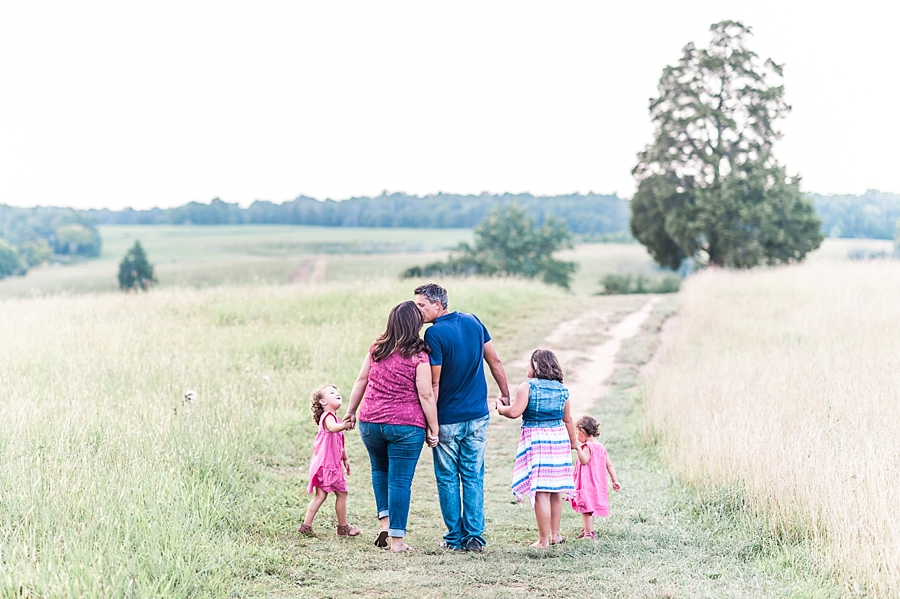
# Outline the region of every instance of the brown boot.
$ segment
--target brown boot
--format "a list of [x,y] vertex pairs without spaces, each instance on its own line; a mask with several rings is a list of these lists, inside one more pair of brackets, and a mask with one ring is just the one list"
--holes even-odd
[[361,533],[361,529],[357,527],[348,524],[346,525],[337,525],[337,535],[340,537],[353,537],[357,536]]
[[298,531],[301,535],[308,537],[316,537],[311,526],[304,523],[300,527]]

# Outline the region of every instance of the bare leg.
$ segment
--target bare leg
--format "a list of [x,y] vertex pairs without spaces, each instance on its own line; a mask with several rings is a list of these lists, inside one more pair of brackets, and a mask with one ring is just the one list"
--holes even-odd
[[381,530],[386,532],[389,528],[389,518],[390,517],[386,516],[379,519],[380,529]]
[[549,493],[550,519],[550,540],[555,544],[560,542],[564,539],[560,533],[560,529],[562,506],[562,494],[558,492]]
[[312,500],[311,500],[307,510],[304,523],[306,525],[310,527],[317,512],[327,497],[327,493],[316,486],[316,493]]
[[583,530],[587,533],[593,533],[593,512],[588,513],[582,513]]
[[335,491],[336,498],[335,505],[335,510],[339,526],[347,526],[347,492]]
[[551,526],[551,514],[550,493],[544,492],[536,492],[534,500],[534,508],[539,537],[539,541],[531,545],[534,547],[541,548],[548,548],[550,541],[549,539]]

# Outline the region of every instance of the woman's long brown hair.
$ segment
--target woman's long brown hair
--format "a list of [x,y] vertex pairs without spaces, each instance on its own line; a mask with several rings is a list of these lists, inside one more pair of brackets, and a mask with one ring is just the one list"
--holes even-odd
[[423,318],[416,304],[410,300],[399,304],[392,309],[389,315],[384,333],[376,339],[372,352],[372,359],[377,362],[389,357],[392,353],[397,352],[404,358],[408,358],[420,352],[429,350],[426,344],[419,336],[419,332],[424,324]]

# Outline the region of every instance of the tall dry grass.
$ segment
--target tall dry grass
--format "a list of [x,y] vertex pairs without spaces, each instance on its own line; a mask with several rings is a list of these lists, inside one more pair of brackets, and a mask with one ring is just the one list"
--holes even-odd
[[668,459],[684,478],[704,488],[737,491],[741,504],[760,515],[779,539],[808,543],[821,567],[835,573],[849,593],[880,597],[900,597],[900,311],[900,262],[860,263],[813,264],[748,272],[708,271],[691,278],[682,291],[679,328],[647,392],[649,432],[660,440]]

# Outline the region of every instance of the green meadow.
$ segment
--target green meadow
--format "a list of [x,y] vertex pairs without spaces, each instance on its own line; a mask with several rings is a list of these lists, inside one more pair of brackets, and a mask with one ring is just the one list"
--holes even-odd
[[[75,265],[47,265],[33,269],[25,276],[0,280],[0,297],[31,297],[44,294],[109,292],[117,290],[117,264],[136,240],[140,240],[155,268],[160,288],[265,285],[289,283],[328,283],[397,279],[406,268],[446,258],[449,250],[463,242],[472,242],[471,229],[419,229],[345,228],[267,225],[215,226],[100,226],[103,245],[99,258]],[[600,290],[599,278],[611,272],[633,273],[660,276],[643,247],[637,244],[578,244],[575,249],[561,252],[561,258],[575,261],[579,266],[572,283],[572,292],[588,295]]]
[[[393,556],[370,545],[376,526],[366,453],[355,432],[346,433],[351,463],[349,517],[365,531],[358,539],[337,539],[331,500],[322,508],[314,523],[319,539],[300,538],[296,533],[308,503],[306,472],[316,428],[309,414],[309,391],[327,381],[349,391],[368,345],[381,332],[389,307],[411,296],[417,280],[399,280],[401,269],[444,256],[448,247],[471,238],[468,230],[355,230],[302,227],[105,227],[102,257],[83,264],[35,269],[25,277],[0,281],[0,523],[0,597],[512,597],[837,597],[860,594],[816,560],[815,544],[773,535],[764,515],[746,508],[730,477],[709,485],[675,474],[665,436],[647,425],[654,421],[638,369],[653,356],[664,320],[685,308],[681,296],[660,300],[638,336],[624,344],[616,360],[623,364],[592,408],[625,489],[612,497],[612,516],[599,524],[597,541],[575,541],[581,517],[570,509],[563,511],[563,532],[570,541],[545,551],[531,549],[536,529],[530,507],[514,503],[509,487],[518,433],[517,422],[492,420],[486,462],[487,550],[482,554],[448,553],[438,549],[443,531],[428,450],[423,451],[413,488],[408,540],[415,552]],[[581,265],[570,292],[523,279],[447,279],[452,308],[477,313],[490,329],[514,386],[526,376],[511,365],[524,353],[539,346],[556,325],[590,311],[603,313],[611,325],[647,303],[647,296],[595,296],[603,273],[657,273],[641,245],[584,244],[564,254]],[[115,292],[117,261],[138,236],[158,270],[160,286],[142,295]],[[847,268],[846,249],[828,243],[810,262],[839,263]],[[603,343],[605,337],[567,342],[587,346]],[[578,361],[562,364],[568,373],[579,370]]]

